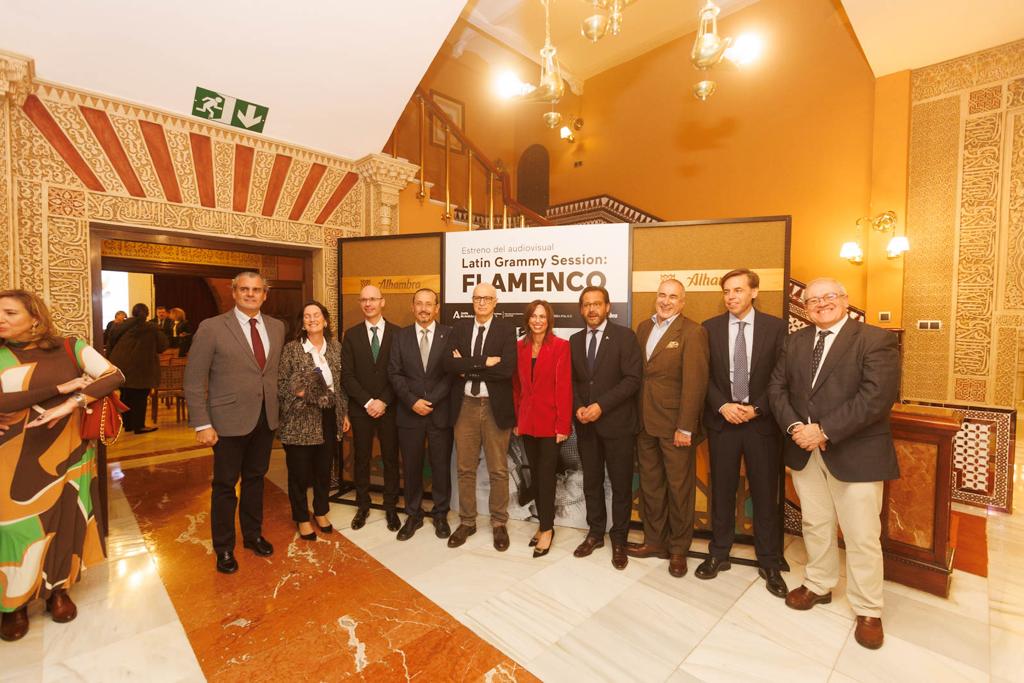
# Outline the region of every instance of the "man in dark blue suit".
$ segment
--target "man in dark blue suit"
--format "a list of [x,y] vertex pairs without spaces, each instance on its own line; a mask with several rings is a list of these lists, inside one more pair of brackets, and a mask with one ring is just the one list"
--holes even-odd
[[727,272],[721,282],[726,312],[703,322],[708,335],[710,355],[710,374],[704,414],[704,425],[709,437],[712,538],[709,548],[709,557],[700,564],[695,573],[698,579],[712,579],[721,571],[730,569],[729,555],[735,536],[735,510],[741,456],[745,465],[753,507],[754,540],[760,575],[765,579],[768,591],[779,598],[786,598],[787,587],[780,573],[782,550],[780,487],[782,466],[781,433],[772,416],[768,393],[768,385],[787,331],[784,320],[753,308],[761,284],[758,274],[746,268]]
[[389,362],[389,377],[397,399],[398,440],[404,466],[404,490],[407,518],[397,535],[397,540],[409,540],[424,523],[422,511],[424,446],[427,442],[430,459],[433,507],[432,514],[437,538],[449,538],[451,531],[447,519],[450,496],[450,470],[452,439],[450,404],[451,378],[444,367],[444,359],[449,353],[451,328],[436,322],[439,306],[438,293],[430,289],[420,289],[414,294],[413,309],[416,323],[398,331]]
[[634,448],[638,424],[635,396],[642,382],[642,354],[632,329],[607,321],[611,308],[608,291],[604,288],[591,286],[584,289],[580,297],[580,312],[588,326],[570,337],[575,421],[578,447],[582,462],[589,533],[573,553],[575,557],[585,557],[604,545],[607,516],[604,489],[606,467],[612,491],[612,523],[609,533],[612,546],[612,565],[621,571],[628,565],[626,546],[631,512]]

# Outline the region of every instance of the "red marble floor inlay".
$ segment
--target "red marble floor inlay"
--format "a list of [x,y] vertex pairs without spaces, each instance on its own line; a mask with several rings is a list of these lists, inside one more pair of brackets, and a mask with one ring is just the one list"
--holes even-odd
[[211,680],[359,680],[482,681],[537,681],[532,675],[495,649],[338,532],[313,543],[298,540],[285,493],[267,480],[263,533],[275,546],[274,556],[260,559],[240,546],[235,550],[241,569],[232,576],[215,572],[208,520],[212,456],[128,470],[122,484],[145,540],[205,675]]

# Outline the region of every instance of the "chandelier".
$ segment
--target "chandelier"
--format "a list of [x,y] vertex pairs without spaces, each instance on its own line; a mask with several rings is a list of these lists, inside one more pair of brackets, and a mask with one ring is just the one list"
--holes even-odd
[[[705,72],[728,60],[739,67],[753,62],[760,56],[761,42],[756,36],[743,35],[736,39],[719,36],[717,22],[720,9],[712,0],[708,0],[698,13],[698,31],[691,53],[691,63],[698,69]],[[695,84],[692,89],[694,96],[704,102],[716,91],[717,83],[713,80],[706,78]]]
[[[581,34],[590,41],[596,42],[606,35],[618,36],[621,31],[624,9],[637,0],[584,0],[593,4],[594,14],[584,19],[581,25]],[[602,10],[608,13],[602,15]]]

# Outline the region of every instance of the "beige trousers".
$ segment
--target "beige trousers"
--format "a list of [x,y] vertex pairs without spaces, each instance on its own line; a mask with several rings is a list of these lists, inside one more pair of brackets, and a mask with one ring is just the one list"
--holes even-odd
[[819,450],[814,449],[804,470],[791,470],[792,479],[801,503],[803,536],[808,558],[803,586],[817,594],[829,593],[838,583],[840,570],[837,525],[842,529],[847,558],[847,599],[857,616],[881,617],[883,602],[883,558],[880,540],[881,530],[880,514],[883,496],[883,482],[845,482],[837,480],[829,471]]
[[508,519],[507,509],[509,496],[508,463],[508,452],[511,430],[498,427],[494,420],[488,398],[466,396],[463,401],[454,429],[458,486],[460,523],[467,526],[475,526],[477,513],[476,476],[482,446],[489,475],[489,512],[492,527],[505,525]]

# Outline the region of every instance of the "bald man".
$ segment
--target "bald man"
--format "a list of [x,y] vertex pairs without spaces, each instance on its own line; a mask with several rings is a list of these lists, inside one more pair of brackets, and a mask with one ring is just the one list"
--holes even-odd
[[370,509],[370,467],[374,435],[378,439],[383,463],[384,483],[383,500],[388,530],[396,531],[402,526],[396,510],[399,488],[399,474],[396,418],[394,409],[395,393],[389,381],[388,370],[392,344],[399,327],[382,318],[386,299],[376,286],[367,285],[360,291],[359,302],[365,320],[346,331],[342,345],[341,358],[342,385],[349,397],[349,411],[354,443],[354,474],[357,502],[357,511],[351,523],[351,529],[356,530],[365,525]]
[[455,375],[452,394],[452,414],[455,420],[454,433],[457,461],[460,525],[448,540],[449,547],[460,547],[476,530],[476,475],[482,446],[490,481],[489,510],[495,550],[504,551],[510,546],[506,527],[509,490],[507,457],[510,434],[515,421],[512,387],[517,355],[515,330],[512,324],[496,319],[497,291],[491,284],[481,283],[474,288],[472,297],[474,320],[459,320],[454,328],[452,350],[446,358],[446,370]]

